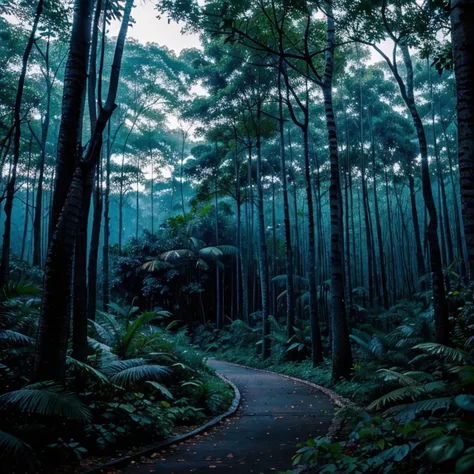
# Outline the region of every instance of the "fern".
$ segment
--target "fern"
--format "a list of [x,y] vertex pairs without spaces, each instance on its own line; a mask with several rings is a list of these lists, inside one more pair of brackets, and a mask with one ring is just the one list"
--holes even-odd
[[110,378],[112,382],[119,386],[124,387],[131,386],[139,382],[148,381],[160,381],[170,374],[170,369],[164,366],[153,364],[148,364],[147,360],[139,358],[140,359],[132,359],[113,362],[107,367],[106,366],[103,370]]
[[109,379],[102,373],[96,369],[86,363],[77,360],[70,356],[67,356],[66,361],[67,365],[90,378],[96,382],[101,385],[106,385],[110,384]]
[[419,382],[405,373],[401,373],[390,369],[380,369],[376,372],[384,375],[384,381],[393,381],[395,380],[406,386],[410,386],[419,385]]
[[379,409],[390,403],[402,401],[410,398],[414,400],[425,392],[422,386],[409,386],[407,387],[403,387],[392,391],[380,397],[371,403],[368,407],[369,410],[375,409]]
[[32,338],[19,332],[7,329],[5,330],[0,330],[0,338],[4,343],[9,344],[23,346],[33,346],[36,341]]
[[459,362],[467,363],[467,353],[464,351],[436,343],[422,343],[414,347],[414,349],[422,350],[429,354],[437,356],[441,358],[446,361]]
[[407,404],[400,405],[390,408],[384,412],[384,416],[389,416],[394,415],[397,422],[401,424],[405,424],[413,420],[421,413],[426,412],[434,413],[435,411],[443,409],[448,410],[452,404],[452,397],[440,397],[431,399],[423,400]]
[[147,381],[146,383],[150,385],[166,397],[170,399],[172,399],[174,398],[172,394],[166,387],[159,383],[154,381]]
[[37,461],[31,448],[31,447],[20,439],[4,431],[0,431],[0,464],[5,467],[7,465],[13,466],[20,464],[28,472],[36,472]]
[[85,423],[89,421],[92,417],[88,408],[84,406],[77,396],[73,393],[63,392],[63,388],[50,382],[45,382],[27,386],[22,389],[6,393],[0,396],[0,410],[5,411],[16,410],[23,413],[47,416],[56,416]]

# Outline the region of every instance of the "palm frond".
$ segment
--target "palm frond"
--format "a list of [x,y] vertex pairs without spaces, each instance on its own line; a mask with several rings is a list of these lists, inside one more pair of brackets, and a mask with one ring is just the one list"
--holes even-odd
[[414,349],[421,350],[429,354],[437,356],[447,361],[458,362],[467,362],[467,353],[464,351],[436,343],[422,343],[414,347]]
[[67,356],[66,361],[67,365],[90,378],[101,385],[106,385],[110,383],[109,379],[101,372],[94,368],[88,364],[77,360],[70,356]]
[[4,343],[22,346],[31,346],[36,343],[35,339],[16,331],[10,330],[9,329],[3,330],[0,329],[0,338]]
[[425,412],[434,412],[443,409],[448,410],[452,403],[452,397],[440,397],[438,398],[423,400],[407,404],[400,405],[390,408],[384,412],[384,416],[389,416],[394,415],[397,422],[401,424],[405,424],[413,420],[418,414]]
[[153,381],[147,381],[146,383],[152,386],[153,387],[166,397],[170,399],[172,399],[174,398],[171,392],[165,387],[157,382]]
[[172,268],[172,266],[170,263],[160,260],[156,260],[156,259],[144,263],[140,268],[145,271],[151,272]]
[[0,463],[2,466],[20,464],[29,472],[35,471],[35,466],[37,465],[37,461],[31,448],[31,447],[20,439],[4,431],[0,431]]
[[197,259],[197,255],[193,251],[186,249],[179,249],[175,250],[171,250],[160,254],[159,258],[166,262],[177,263],[188,260],[193,260]]
[[3,411],[17,410],[23,413],[43,415],[44,416],[58,416],[64,418],[81,422],[88,422],[92,417],[89,410],[79,399],[74,393],[64,392],[62,387],[48,382],[27,386],[22,389],[6,393],[0,396],[0,410]]
[[127,387],[135,385],[137,383],[145,381],[161,381],[165,377],[170,375],[170,371],[166,366],[148,364],[144,364],[122,370],[111,377],[111,381],[117,385],[123,387]]
[[402,384],[406,386],[415,386],[420,384],[416,379],[409,376],[405,373],[401,373],[394,370],[388,369],[380,369],[376,372],[383,375],[385,381],[397,381]]
[[422,386],[409,386],[407,387],[403,387],[392,391],[380,397],[371,403],[368,407],[369,410],[375,409],[379,409],[386,405],[390,403],[402,401],[410,398],[414,400],[425,392]]
[[354,335],[355,334],[350,334],[349,336],[351,340],[352,340],[358,344],[364,351],[371,355],[372,355],[372,352],[368,343],[359,337]]

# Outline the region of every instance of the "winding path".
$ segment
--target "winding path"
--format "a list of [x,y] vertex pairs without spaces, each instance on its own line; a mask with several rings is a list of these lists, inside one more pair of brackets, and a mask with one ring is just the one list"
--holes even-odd
[[275,374],[265,373],[219,361],[209,361],[209,365],[233,382],[239,389],[242,395],[241,408],[236,416],[228,419],[206,433],[190,439],[121,470],[121,474],[137,474],[160,473],[173,474],[196,473],[219,473],[248,474],[275,473],[291,468],[291,457],[294,453],[296,444],[315,436],[324,435],[332,423],[334,405],[327,395],[316,389]]

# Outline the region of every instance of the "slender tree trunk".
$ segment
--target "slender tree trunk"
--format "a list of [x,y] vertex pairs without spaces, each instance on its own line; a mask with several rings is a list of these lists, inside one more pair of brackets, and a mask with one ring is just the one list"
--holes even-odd
[[385,190],[386,194],[388,225],[390,245],[391,264],[392,274],[392,285],[393,291],[392,293],[393,297],[393,301],[397,301],[397,284],[396,273],[394,244],[393,233],[393,222],[392,217],[391,202],[389,192],[387,172],[385,168],[384,172],[385,182]]
[[264,207],[262,159],[261,152],[261,138],[260,134],[261,120],[261,102],[258,98],[257,107],[256,131],[257,135],[256,145],[257,157],[257,197],[258,219],[259,260],[260,278],[261,304],[261,314],[263,326],[263,341],[262,350],[263,358],[266,359],[270,356],[271,352],[270,327],[269,314],[269,287],[268,262],[267,245],[265,235]]
[[80,133],[84,109],[83,106],[86,89],[93,9],[95,3],[94,0],[74,0],[74,17],[67,61],[65,70],[61,121],[58,142],[56,171],[52,213],[50,219],[50,241],[66,199],[69,188],[74,174],[78,156],[81,152],[81,138]]
[[474,0],[451,0],[451,27],[456,85],[458,129],[458,153],[460,176],[460,186],[463,214],[464,232],[468,256],[469,280],[474,281],[474,21]]
[[466,270],[468,259],[466,249],[466,243],[462,233],[461,222],[461,213],[459,203],[459,191],[454,179],[455,169],[446,129],[446,125],[442,115],[441,108],[440,109],[441,122],[449,168],[449,175],[453,197],[453,207],[455,223],[456,237],[457,252],[459,256],[462,256],[461,271],[461,275],[466,275],[467,271]]
[[[35,364],[36,379],[62,381],[65,373],[65,362],[68,339],[70,301],[71,267],[77,227],[83,208],[83,199],[84,175],[90,174],[97,164],[100,153],[103,132],[116,106],[115,101],[117,94],[123,52],[133,4],[133,0],[127,0],[124,9],[121,27],[118,36],[112,65],[107,99],[104,107],[102,107],[87,150],[85,157],[76,168],[70,188],[67,193],[66,199],[48,251],[48,256],[45,269],[43,300],[39,324],[37,350]],[[76,12],[74,23],[87,21]],[[64,114],[62,120],[69,121],[69,117]],[[62,165],[58,160],[57,169]],[[59,200],[61,196],[57,195],[55,199]],[[59,204],[53,201],[53,206]]]
[[286,163],[286,155],[284,131],[283,98],[281,88],[281,72],[282,64],[280,61],[280,67],[278,75],[279,120],[280,144],[280,154],[281,174],[283,201],[284,223],[285,247],[285,259],[287,280],[286,289],[286,308],[287,336],[289,340],[294,335],[295,316],[295,299],[294,276],[293,253],[291,234],[291,223],[289,206],[288,185]]
[[95,320],[97,303],[97,271],[100,240],[100,236],[102,215],[103,208],[101,182],[101,173],[97,173],[97,177],[95,185],[94,202],[94,209],[90,248],[88,270],[88,310],[87,317],[91,320]]
[[33,24],[23,56],[14,109],[13,159],[10,176],[6,188],[6,194],[4,210],[5,214],[4,229],[0,267],[0,286],[4,285],[8,280],[10,272],[11,222],[17,175],[17,168],[20,157],[21,125],[21,108],[27,69],[30,54],[33,46],[38,25],[42,13],[44,1],[39,0],[36,9]]
[[332,0],[325,3],[328,9],[327,22],[327,36],[326,67],[323,90],[326,121],[329,145],[330,163],[330,187],[329,191],[331,215],[331,299],[332,333],[332,369],[334,378],[344,377],[349,375],[352,368],[352,355],[344,301],[345,294],[344,289],[344,256],[343,233],[343,216],[340,180],[340,169],[338,153],[338,144],[336,124],[333,107],[332,90],[332,84],[334,65],[335,31],[334,19],[332,13]]
[[[91,303],[88,298],[91,289],[95,299],[96,293],[96,288],[88,288],[92,283],[87,279],[87,249],[89,216],[95,177],[95,167],[91,167],[83,176],[82,210],[77,229],[74,258],[74,279],[73,286],[74,290],[73,305],[73,357],[80,361],[85,362],[87,358],[87,321],[89,314],[89,307]],[[95,129],[97,118],[97,100],[96,93],[97,71],[97,53],[99,24],[102,7],[102,1],[98,0],[95,9],[89,67],[87,96],[91,131]],[[100,155],[102,144],[102,136],[100,138],[96,152]],[[99,156],[92,159],[99,160]],[[92,284],[96,286],[96,280]],[[93,307],[96,303],[94,298]]]
[[[50,119],[52,84],[50,79],[47,84],[46,109],[42,125],[41,146],[41,154],[40,158],[38,182],[36,194],[36,204],[34,216],[33,231],[34,246],[33,247],[33,266],[42,266],[43,262],[42,249],[43,231],[42,218],[43,196],[44,169],[45,167],[47,142],[49,130]],[[49,79],[49,41],[46,54],[46,74]]]
[[104,196],[104,229],[103,252],[103,310],[107,312],[110,301],[109,265],[109,250],[110,228],[110,219],[109,215],[110,209],[110,179],[111,169],[110,171],[111,163],[111,146],[110,137],[111,125],[110,120],[108,124],[107,143],[106,166],[106,178]]
[[33,137],[30,138],[29,147],[28,160],[26,182],[26,193],[25,214],[24,225],[21,250],[20,260],[24,261],[25,246],[28,232],[29,210],[30,205],[29,201],[30,187],[30,170],[31,166],[32,146],[32,141]]
[[350,227],[349,222],[349,189],[348,177],[351,173],[351,168],[349,156],[349,136],[347,114],[346,108],[344,108],[346,152],[346,161],[344,169],[345,207],[345,234],[347,274],[346,297],[346,310],[349,317],[351,316],[352,306],[352,280],[351,257]]
[[374,198],[374,202],[377,236],[380,265],[380,271],[382,286],[382,291],[383,305],[385,310],[389,310],[389,297],[387,285],[387,281],[385,263],[385,259],[383,245],[383,238],[380,217],[377,193],[377,176],[376,169],[375,146],[375,141],[372,126],[372,118],[370,114],[370,121],[369,119],[370,129],[371,144],[372,156],[373,176]]
[[[413,71],[410,54],[407,46],[402,45],[401,48],[404,61],[407,71],[407,85],[401,88],[402,96],[411,114],[416,131],[420,147],[422,174],[422,186],[424,202],[428,212],[429,218],[427,233],[432,278],[433,298],[436,338],[437,343],[446,344],[449,342],[449,318],[447,302],[445,295],[444,278],[438,236],[438,217],[432,191],[429,167],[427,144],[425,132],[422,121],[415,103],[413,92]],[[402,86],[400,80],[398,85]]]

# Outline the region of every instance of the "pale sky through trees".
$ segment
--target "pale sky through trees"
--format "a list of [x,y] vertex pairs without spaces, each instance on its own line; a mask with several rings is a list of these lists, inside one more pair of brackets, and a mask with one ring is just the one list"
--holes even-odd
[[[174,50],[178,55],[182,49],[200,47],[200,42],[197,34],[182,34],[181,30],[184,25],[172,21],[168,24],[168,19],[165,14],[159,20],[158,13],[155,7],[155,3],[148,1],[137,2],[136,6],[133,10],[133,16],[135,23],[129,31],[129,36],[138,40],[144,43],[153,42]],[[111,26],[110,32],[114,37],[118,32],[120,22],[116,20]]]

